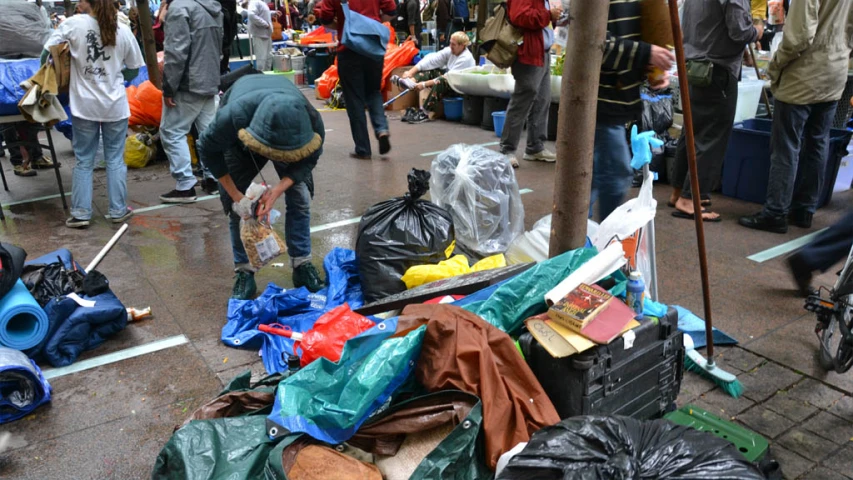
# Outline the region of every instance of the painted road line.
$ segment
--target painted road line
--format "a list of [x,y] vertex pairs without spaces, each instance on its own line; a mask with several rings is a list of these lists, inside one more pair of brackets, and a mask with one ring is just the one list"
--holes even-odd
[[310,229],[310,233],[314,233],[335,228],[348,225],[354,224],[360,222],[362,217],[358,217],[349,219],[330,223],[316,226],[312,226]]
[[823,232],[826,228],[820,230],[798,238],[747,257],[750,260],[760,263],[770,260],[793,251],[809,243],[818,235]]
[[135,214],[143,213],[147,212],[171,207],[180,206],[187,206],[196,203],[217,198],[219,198],[219,195],[206,195],[208,196],[198,197],[195,202],[185,203],[164,203],[157,205],[136,209],[133,210]]
[[[314,233],[332,229],[340,227],[358,223],[361,221],[362,217],[357,217],[349,219],[311,227],[309,232]],[[518,191],[521,195],[534,192],[530,189],[522,189]]]
[[[52,199],[59,198],[62,196],[59,194],[52,194],[54,195],[49,195],[30,199],[11,202],[7,203],[3,203],[2,207],[5,209],[12,206]],[[64,194],[66,197],[72,194],[69,192]]]
[[56,368],[42,371],[46,379],[51,379],[78,372],[114,363],[139,356],[163,350],[188,343],[189,341],[185,335],[181,334],[123,350],[77,362],[66,367]]
[[[493,141],[495,142],[491,142],[479,144],[475,144],[474,146],[480,146],[484,147],[498,145],[501,143],[498,141]],[[445,151],[446,150],[442,150],[438,151],[430,152],[420,154],[421,157],[426,157],[436,155]]]

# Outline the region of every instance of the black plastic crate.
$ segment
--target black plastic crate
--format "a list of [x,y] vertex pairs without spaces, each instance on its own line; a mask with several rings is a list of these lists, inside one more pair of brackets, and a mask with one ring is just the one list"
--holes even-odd
[[579,354],[563,358],[554,358],[528,333],[522,334],[518,341],[527,362],[554,404],[561,418],[593,414],[619,414],[641,419],[657,418],[666,413],[678,395],[683,374],[684,357],[683,334],[677,330],[677,311],[670,309],[662,319],[649,319],[642,321],[640,326],[632,330],[634,337],[633,344],[626,350],[626,340],[622,335],[608,345],[600,345]]

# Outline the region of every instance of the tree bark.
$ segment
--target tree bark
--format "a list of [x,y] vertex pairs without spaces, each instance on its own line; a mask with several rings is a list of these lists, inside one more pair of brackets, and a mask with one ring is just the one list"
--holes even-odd
[[571,1],[569,34],[563,72],[557,134],[554,200],[549,253],[551,257],[585,245],[593,167],[593,158],[600,66],[603,54],[609,6],[609,0]]
[[[474,52],[476,63],[479,64],[479,47],[481,43],[480,34],[488,17],[488,0],[478,0],[477,11],[477,25],[476,38]],[[446,41],[449,42],[449,37]]]
[[66,18],[70,18],[74,13],[74,8],[72,4],[71,0],[64,0],[63,4],[64,6],[65,12],[65,16]]
[[143,52],[148,72],[149,79],[155,87],[162,90],[162,84],[160,72],[157,60],[157,56],[156,47],[152,25],[152,20],[148,0],[136,0],[139,17],[139,25],[143,40]]

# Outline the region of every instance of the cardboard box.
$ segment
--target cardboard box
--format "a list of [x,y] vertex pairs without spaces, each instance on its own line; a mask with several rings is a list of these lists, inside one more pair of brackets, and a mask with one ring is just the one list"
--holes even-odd
[[[419,107],[417,92],[413,91],[403,96],[392,103],[385,110],[400,111],[412,107]],[[400,94],[403,91],[396,85],[393,84],[388,80],[384,94],[385,101],[389,100]],[[399,67],[391,71],[391,76],[395,75],[402,76],[411,66],[406,67]]]

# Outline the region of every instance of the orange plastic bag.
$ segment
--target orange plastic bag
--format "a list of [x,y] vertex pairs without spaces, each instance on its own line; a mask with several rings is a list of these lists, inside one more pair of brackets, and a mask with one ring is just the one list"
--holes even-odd
[[375,325],[373,321],[351,310],[347,303],[326,313],[317,320],[313,327],[302,335],[302,340],[294,344],[294,353],[301,348],[302,352],[300,365],[305,366],[321,357],[336,363],[340,358],[345,342],[371,328]]
[[300,37],[300,44],[304,45],[328,43],[332,43],[333,37],[331,33],[328,34],[315,36],[306,38],[307,37]]
[[418,54],[418,50],[413,41],[409,40],[398,47],[393,48],[389,47],[385,55],[384,61],[382,85],[381,89],[384,90],[388,79],[389,79],[392,71],[396,68],[410,65],[414,57]]
[[321,26],[316,29],[310,32],[300,35],[300,38],[309,38],[329,33],[324,26]]
[[338,70],[336,65],[332,65],[317,79],[315,81],[315,87],[318,98],[325,100],[330,98],[332,90],[333,90],[339,81]]
[[146,81],[138,86],[129,86],[126,90],[131,113],[129,120],[129,125],[138,125],[159,127],[162,114],[162,91],[158,90],[150,81]]

